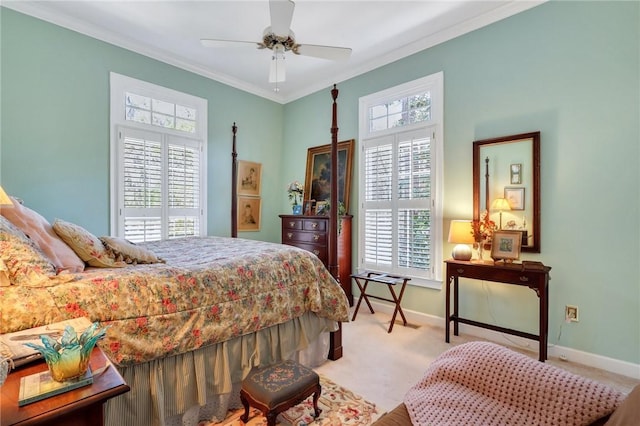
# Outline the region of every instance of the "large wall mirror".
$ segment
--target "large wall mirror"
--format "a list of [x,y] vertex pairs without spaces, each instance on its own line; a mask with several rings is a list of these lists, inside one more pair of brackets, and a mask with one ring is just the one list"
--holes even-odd
[[473,141],[473,188],[474,220],[478,220],[482,212],[487,211],[492,219],[501,229],[518,230],[522,232],[522,251],[540,253],[540,132],[534,132],[490,139]]

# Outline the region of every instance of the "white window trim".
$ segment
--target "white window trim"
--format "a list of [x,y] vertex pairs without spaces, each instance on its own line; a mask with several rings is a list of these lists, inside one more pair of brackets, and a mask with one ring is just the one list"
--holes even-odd
[[[435,140],[431,147],[433,168],[435,172],[432,176],[432,240],[433,256],[432,263],[434,279],[426,279],[419,277],[413,277],[408,283],[412,285],[440,290],[442,286],[443,262],[443,223],[444,157],[443,153],[444,105],[444,81],[443,71],[359,98],[359,138],[361,142],[371,138],[399,132],[422,128],[434,128]],[[431,120],[412,124],[398,128],[369,132],[368,107],[418,93],[431,91]],[[361,218],[359,222],[358,261],[358,272],[364,271],[363,265],[365,221]],[[359,217],[364,218],[364,208],[365,180],[359,177]],[[364,143],[360,143],[361,149],[359,157],[359,170],[364,171],[364,155],[362,151]]]
[[[207,134],[208,101],[204,99],[116,73],[110,72],[110,234],[121,237],[124,233],[124,229],[119,229],[119,181],[120,177],[118,153],[119,127],[126,127],[151,132],[168,134],[180,138],[198,141],[202,149],[201,196],[201,212],[200,235],[207,235]],[[131,92],[146,96],[196,108],[196,133],[190,133],[126,120],[124,98],[126,92]]]

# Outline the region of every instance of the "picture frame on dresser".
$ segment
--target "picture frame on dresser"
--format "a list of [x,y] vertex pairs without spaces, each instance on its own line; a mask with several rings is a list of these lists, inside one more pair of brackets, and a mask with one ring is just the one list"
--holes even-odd
[[[325,201],[329,201],[330,197],[331,175],[331,144],[313,147],[308,149],[307,157],[304,192],[309,199],[314,199],[318,202]],[[349,203],[355,140],[350,140],[338,142],[338,200],[344,204],[347,212],[349,211]]]

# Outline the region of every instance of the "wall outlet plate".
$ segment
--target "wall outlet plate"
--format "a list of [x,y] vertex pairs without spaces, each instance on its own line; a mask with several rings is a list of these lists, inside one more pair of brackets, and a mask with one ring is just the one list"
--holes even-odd
[[566,305],[565,308],[565,321],[568,322],[579,322],[578,309],[578,307],[574,305]]

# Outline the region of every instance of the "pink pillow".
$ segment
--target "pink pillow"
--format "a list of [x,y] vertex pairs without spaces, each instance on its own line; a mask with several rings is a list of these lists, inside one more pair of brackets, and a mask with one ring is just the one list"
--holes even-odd
[[46,219],[36,212],[24,206],[13,198],[14,208],[1,208],[1,214],[33,240],[59,271],[66,270],[73,273],[84,271],[85,263],[76,254],[54,231],[52,227]]

